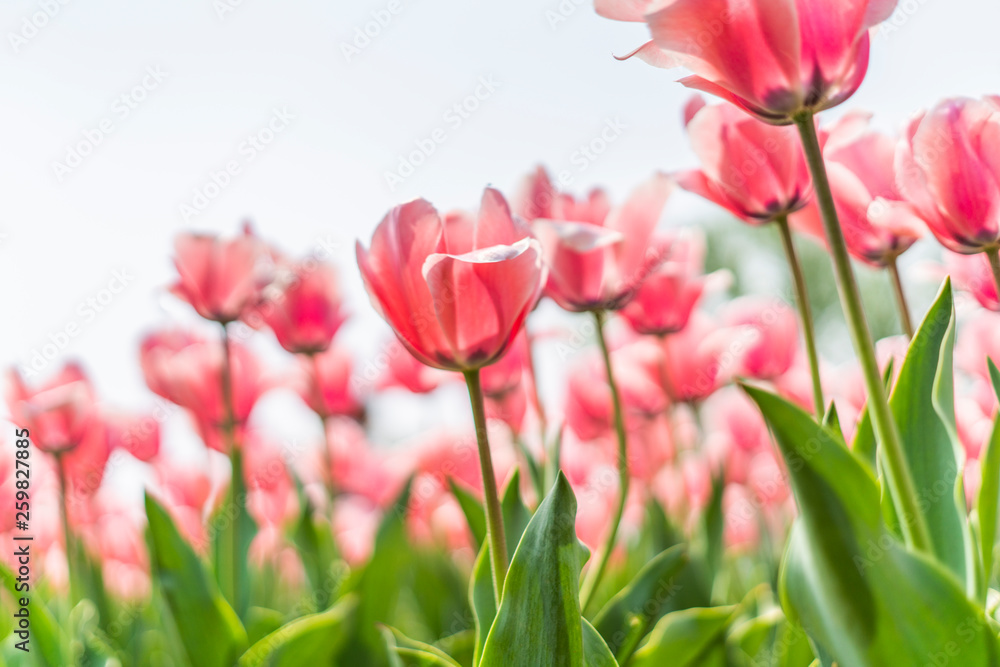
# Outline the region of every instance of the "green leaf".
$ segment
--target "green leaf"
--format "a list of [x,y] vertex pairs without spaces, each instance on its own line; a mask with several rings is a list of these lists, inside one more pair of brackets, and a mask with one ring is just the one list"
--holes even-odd
[[[223,503],[212,518],[210,524],[210,533],[212,537],[212,552],[214,556],[216,582],[225,599],[230,602],[240,618],[244,618],[249,607],[250,585],[248,558],[249,549],[257,530],[257,526],[246,508],[247,489],[243,471],[242,454],[237,447],[232,459],[233,467],[230,488]],[[237,553],[235,559],[233,555],[235,531],[239,531],[239,542],[235,546]]]
[[597,630],[585,619],[581,619],[582,625],[583,657],[583,664],[587,667],[618,667],[618,663],[609,647]]
[[147,493],[145,503],[151,547],[151,570],[161,586],[188,657],[195,667],[231,666],[247,647],[247,635],[236,614],[223,597],[202,563],[189,545],[184,541],[166,510]]
[[[991,435],[981,455],[981,483],[976,505],[976,509],[979,528],[979,540],[984,577],[984,588],[988,585],[994,569],[994,560],[993,555],[997,531],[998,515],[1000,508],[1000,414],[995,419]],[[989,371],[994,392],[1000,400],[1000,372],[992,360],[988,359]]]
[[319,613],[302,616],[277,629],[254,644],[239,660],[238,667],[296,667],[300,665],[331,665],[348,640],[359,604],[357,596],[347,595],[329,610]]
[[481,548],[486,537],[486,521],[484,509],[479,500],[469,491],[455,483],[450,477],[448,482],[452,494],[456,499],[464,514],[477,549]]
[[[13,614],[20,606],[20,598],[27,597],[30,628],[29,646],[36,651],[40,664],[50,667],[60,667],[70,662],[64,659],[64,649],[66,645],[66,638],[62,629],[55,619],[40,595],[34,591],[18,591],[16,576],[4,562],[0,562],[0,574],[4,587],[10,594],[15,604],[15,610],[4,610],[4,615]],[[24,640],[15,634],[11,641],[16,643]],[[12,628],[16,632],[20,628]]]
[[959,658],[953,664],[980,666],[1000,665],[1000,646],[986,624],[982,610],[972,604],[953,575],[927,557],[910,552],[886,530],[880,511],[878,487],[868,468],[801,409],[776,396],[751,387],[743,387],[764,413],[786,462],[799,513],[789,539],[778,586],[783,608],[791,621],[802,625],[813,640],[842,665],[921,665],[940,652],[954,650]]
[[[623,662],[657,619],[664,604],[674,593],[673,579],[688,562],[688,555],[684,545],[677,545],[659,554],[645,565],[628,585],[613,597],[597,615],[594,619],[594,626],[603,638],[612,652]],[[628,652],[623,656],[621,651],[624,647]]]
[[839,435],[839,440],[846,448],[846,442],[844,438],[838,412],[835,404],[832,400],[823,419],[823,425],[835,435]]
[[519,542],[532,516],[531,512],[523,502],[520,491],[520,481],[519,470],[515,469],[508,481],[502,493],[501,504],[501,509],[503,517],[505,537],[509,553],[513,553],[513,546]]
[[388,628],[389,633],[383,633],[390,649],[395,652],[404,667],[461,667],[457,662],[437,647],[408,638],[395,628]]
[[706,663],[706,657],[723,642],[725,633],[732,620],[736,607],[723,607],[695,608],[672,612],[661,618],[651,633],[648,642],[634,654],[629,666],[634,667],[658,667],[662,665],[671,665],[671,667],[699,667]]
[[283,626],[284,614],[276,610],[255,606],[249,608],[247,617],[246,626],[249,643],[251,646],[265,636]]
[[[866,403],[859,418],[851,448],[858,457],[869,466],[872,471],[876,471],[877,447],[874,433],[874,429]],[[894,360],[890,359],[882,375],[883,383],[888,394],[891,388],[894,366]]]
[[515,446],[525,461],[532,484],[532,486],[539,499],[545,496],[545,482],[544,478],[545,474],[541,466],[534,456],[525,444],[521,437],[515,434],[513,441]]
[[583,628],[579,602],[579,575],[588,550],[577,539],[575,532],[576,500],[565,476],[560,472],[553,488],[531,519],[515,551],[505,582],[501,604],[486,641],[480,666],[485,667],[505,667],[516,665],[583,667]]
[[314,595],[316,607],[321,610],[327,607],[331,598],[331,577],[330,564],[336,560],[336,550],[330,524],[315,516],[315,509],[297,476],[292,474],[301,510],[292,536]]

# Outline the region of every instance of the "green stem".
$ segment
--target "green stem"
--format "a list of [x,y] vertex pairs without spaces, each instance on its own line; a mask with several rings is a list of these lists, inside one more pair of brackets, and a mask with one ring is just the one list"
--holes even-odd
[[597,337],[600,345],[611,395],[618,448],[617,464],[619,476],[619,493],[618,502],[609,533],[593,565],[589,568],[581,588],[581,609],[585,612],[590,603],[603,575],[614,547],[627,500],[630,480],[628,466],[626,433],[622,405],[619,391],[614,378],[610,355],[603,328],[605,314],[601,311],[593,311],[596,324]]
[[248,606],[244,584],[247,580],[247,564],[246,555],[242,547],[245,536],[242,533],[243,514],[247,511],[245,504],[246,496],[245,482],[243,476],[242,452],[237,442],[235,431],[235,417],[232,384],[232,357],[227,325],[222,323],[223,332],[222,339],[224,352],[221,370],[221,387],[224,406],[224,419],[223,430],[228,448],[232,474],[229,500],[233,515],[228,519],[232,522],[231,539],[231,555],[230,569],[232,577],[232,604],[242,619]]
[[893,286],[896,303],[899,312],[900,322],[904,332],[908,338],[912,339],[914,335],[914,330],[903,286],[897,264],[897,257],[893,256],[888,262],[887,267]]
[[68,512],[69,501],[67,476],[65,468],[64,456],[60,453],[55,455],[60,489],[61,511],[61,519],[64,541],[65,554],[67,566],[67,576],[70,594],[70,610],[74,607],[79,598],[79,592],[74,570],[75,550],[75,544],[69,523]]
[[476,432],[484,494],[484,504],[486,512],[487,538],[489,542],[492,561],[492,572],[496,602],[499,607],[508,566],[508,558],[502,513],[488,439],[484,400],[480,380],[480,371],[476,369],[464,373],[469,392]]
[[903,532],[908,544],[921,551],[930,551],[931,545],[928,528],[920,508],[913,479],[909,471],[898,428],[889,407],[877,362],[874,344],[838,217],[825,167],[812,112],[803,112],[795,118],[814,183],[815,194],[822,216],[825,233],[833,261],[842,305],[855,350],[862,370],[868,395],[868,407],[885,466],[892,496],[901,515]]
[[826,409],[821,380],[813,317],[804,275],[793,241],[787,215],[782,215],[776,219],[786,256],[792,273],[798,308],[804,336],[807,355],[811,373],[814,402],[817,420],[822,421]]
[[989,260],[990,265],[996,289],[997,289],[997,296],[1000,300],[1000,247],[992,247],[985,251]]

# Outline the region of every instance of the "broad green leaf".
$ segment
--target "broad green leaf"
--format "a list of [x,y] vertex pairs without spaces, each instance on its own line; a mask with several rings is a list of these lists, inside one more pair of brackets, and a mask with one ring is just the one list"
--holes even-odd
[[839,440],[846,448],[846,441],[844,440],[843,431],[840,421],[838,412],[835,404],[832,400],[823,419],[823,425],[831,431],[835,435],[839,436]]
[[450,477],[448,482],[452,494],[457,501],[464,514],[477,549],[481,548],[486,537],[486,522],[484,509],[480,501],[469,491],[455,483]]
[[332,591],[330,566],[336,558],[336,550],[330,524],[316,516],[314,507],[297,476],[292,475],[296,488],[301,510],[292,536],[314,595],[317,609],[324,610],[329,604]]
[[[984,577],[984,590],[988,585],[994,569],[994,560],[993,555],[997,532],[998,512],[1000,508],[1000,414],[995,419],[991,435],[981,455],[981,483],[976,505],[977,517],[979,525],[979,539]],[[1000,371],[991,359],[988,362],[991,380],[994,391],[1000,400]],[[986,599],[984,593],[982,599]]]
[[508,667],[512,665],[557,666],[583,667],[583,641],[582,620],[579,603],[579,575],[588,550],[577,539],[575,532],[576,501],[566,477],[560,472],[552,489],[529,522],[513,556],[505,582],[501,604],[486,641],[480,666],[485,667]]
[[[248,560],[249,549],[257,530],[257,526],[246,508],[247,489],[243,471],[242,456],[238,448],[232,458],[234,467],[230,487],[222,504],[210,521],[210,530],[215,567],[215,576],[219,589],[237,613],[240,619],[244,618],[249,607],[250,587]],[[238,530],[238,544],[235,538]],[[237,553],[233,556],[234,547]]]
[[582,618],[581,623],[583,647],[583,664],[587,667],[618,667],[619,664],[616,660],[611,650],[599,633],[587,620]]
[[[38,656],[39,663],[48,667],[60,667],[69,662],[63,659],[66,646],[66,636],[40,595],[33,590],[18,591],[17,575],[12,572],[4,562],[0,562],[0,574],[4,587],[10,594],[15,605],[13,610],[4,610],[4,615],[13,615],[15,611],[20,609],[20,598],[27,597],[30,628],[28,641],[30,649]],[[22,642],[23,638],[15,634],[9,641],[13,643]],[[12,631],[19,632],[21,628],[15,627]]]
[[469,629],[444,637],[433,644],[437,647],[453,658],[458,663],[465,666],[470,666],[473,664],[476,641],[476,633],[474,629]]
[[417,641],[405,636],[395,628],[389,628],[390,633],[383,633],[390,648],[396,655],[403,667],[461,667],[457,662],[437,647]]
[[960,638],[956,663],[973,667],[1000,665],[1000,645],[988,628],[982,610],[970,602],[955,577],[928,557],[910,552],[886,530],[881,517],[877,484],[866,466],[799,408],[776,396],[747,386],[745,391],[758,404],[773,432],[786,463],[799,512],[789,539],[779,583],[782,605],[789,619],[802,625],[813,640],[843,666],[864,665],[921,665]]
[[223,597],[192,548],[184,541],[166,510],[147,493],[145,503],[151,547],[151,568],[163,591],[188,657],[195,667],[231,666],[247,647],[247,635],[236,614]]
[[659,617],[661,608],[674,594],[674,578],[688,562],[687,551],[683,545],[677,545],[661,553],[645,565],[630,583],[613,597],[600,611],[594,619],[594,626],[620,661],[625,662],[620,649],[627,648],[629,655],[636,644],[649,630],[651,626]]
[[704,664],[709,664],[708,657],[719,644],[724,642],[724,635],[733,618],[736,607],[695,608],[672,612],[659,620],[650,635],[647,643],[634,653],[630,667],[658,667],[665,664],[674,667],[699,667]]
[[523,501],[520,492],[520,475],[519,470],[515,469],[502,492],[501,505],[506,543],[508,548],[508,554],[513,554],[515,546],[520,540],[531,518],[532,514]]
[[246,623],[246,627],[249,643],[251,646],[264,637],[282,626],[285,618],[283,614],[277,610],[254,606],[249,608]]
[[702,525],[705,537],[705,553],[704,560],[709,571],[709,581],[716,581],[722,565],[723,555],[723,536],[725,523],[723,513],[723,497],[725,486],[725,479],[721,475],[712,477],[712,492],[702,518]]
[[333,665],[337,656],[348,640],[359,604],[357,596],[347,595],[329,610],[319,613],[302,616],[277,629],[254,644],[239,660],[238,667],[297,667],[301,665]]

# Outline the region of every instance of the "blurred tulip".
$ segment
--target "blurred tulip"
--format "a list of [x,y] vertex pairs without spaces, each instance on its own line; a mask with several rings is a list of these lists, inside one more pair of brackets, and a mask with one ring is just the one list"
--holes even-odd
[[460,380],[461,376],[453,372],[443,370],[425,365],[416,358],[397,340],[393,340],[392,344],[387,347],[385,372],[377,380],[377,389],[384,389],[394,387],[401,387],[415,394],[422,394],[429,393],[446,383]]
[[743,221],[753,225],[762,224],[801,209],[812,198],[812,181],[797,132],[794,127],[774,127],[748,116],[729,104],[707,105],[697,96],[688,103],[686,111],[686,124],[693,148],[701,163],[701,169],[679,173],[678,185],[724,208]]
[[703,313],[695,312],[685,330],[664,339],[661,348],[664,356],[657,362],[664,375],[663,384],[672,402],[697,403],[706,399],[738,373],[743,363],[743,355],[759,342],[760,334],[758,330],[749,326],[724,327]]
[[970,293],[985,308],[995,312],[1000,312],[1000,299],[998,299],[997,285],[994,279],[989,260],[984,254],[969,256],[945,251],[944,266],[946,274],[951,276],[956,287]]
[[210,467],[206,465],[195,465],[160,456],[153,460],[155,483],[154,490],[158,499],[169,512],[181,533],[196,549],[203,553],[209,547],[205,522],[212,508],[212,498],[221,498],[222,492],[221,487],[227,483],[222,477],[222,467]]
[[[532,223],[541,244],[549,271],[544,293],[564,309],[575,312],[620,309],[632,299],[643,282],[666,258],[666,244],[653,240],[653,234],[673,185],[667,176],[658,174],[635,190],[624,204],[611,210],[601,219],[594,220],[594,206],[582,204],[571,206],[564,203],[548,212],[562,217],[553,219],[539,218]],[[560,202],[573,201],[561,195]]]
[[[856,259],[877,267],[884,267],[892,263],[922,236],[924,225],[915,208],[904,200],[896,184],[895,158],[897,142],[888,136],[871,130],[869,126],[870,114],[854,111],[829,128],[824,150],[827,171],[839,219],[848,250]],[[825,244],[826,240],[821,214],[815,201],[791,217],[792,226]]]
[[928,112],[918,115],[910,124],[897,155],[898,182],[901,192],[910,201],[935,237],[948,249],[961,254],[972,254],[1000,247],[1000,117],[1000,97],[988,97],[981,101],[963,98],[945,100]]
[[13,421],[19,426],[29,429],[32,443],[42,451],[57,454],[73,449],[82,442],[97,413],[95,395],[90,383],[80,367],[74,364],[67,364],[60,372],[36,390],[28,387],[17,370],[10,369],[7,401]]
[[743,355],[739,374],[762,380],[772,380],[782,375],[792,367],[798,347],[798,333],[797,316],[793,308],[786,302],[780,299],[751,296],[745,296],[726,304],[722,317],[724,323],[729,327],[748,326],[760,332],[756,342],[750,345]]
[[[193,334],[178,330],[169,330],[148,335],[141,343],[140,362],[147,385],[153,392],[186,409],[192,414],[206,445],[226,454],[226,446],[219,433],[227,419],[221,379],[225,356],[222,344],[217,341],[208,341]],[[249,415],[260,396],[271,386],[265,378],[259,362],[250,350],[239,343],[230,342],[230,365],[234,427],[239,441]]]
[[833,108],[850,97],[858,89],[867,71],[870,45],[869,29],[890,17],[898,0],[783,0],[777,3],[760,0],[672,0],[664,3],[651,0],[596,0],[596,11],[605,18],[648,23],[653,39],[628,56],[635,55],[650,64],[666,68],[685,66],[695,74],[680,81],[683,85],[722,97],[761,119],[774,124],[789,124],[797,114]]
[[180,280],[170,288],[173,294],[188,303],[204,318],[226,324],[238,319],[259,303],[262,291],[273,279],[271,260],[267,247],[253,233],[249,226],[245,224],[243,234],[225,241],[214,235],[185,233],[178,235],[175,244],[175,264]]
[[621,314],[637,333],[658,336],[676,333],[685,327],[693,311],[705,292],[713,283],[720,284],[726,280],[724,274],[703,275],[705,243],[703,235],[686,232],[672,235],[669,240],[669,249],[666,261],[651,273],[638,290],[634,299],[621,310]]
[[290,353],[311,354],[326,350],[346,318],[342,309],[340,290],[336,274],[332,267],[311,259],[293,265],[288,269],[287,274],[278,280],[280,292],[272,298],[268,298],[257,306],[256,311],[273,331],[280,345]]
[[500,192],[487,188],[477,220],[459,213],[442,218],[426,200],[418,200],[396,207],[382,220],[374,234],[370,251],[357,243],[357,260],[373,306],[392,327],[399,339],[422,363],[447,370],[470,371],[493,363],[509,348],[527,316],[537,303],[545,273],[538,244],[527,229],[513,218]]
[[363,407],[354,390],[355,383],[352,375],[353,361],[348,349],[337,346],[333,346],[324,351],[299,358],[299,368],[293,384],[300,397],[313,411],[324,419],[333,416],[346,416],[354,418],[361,418]]

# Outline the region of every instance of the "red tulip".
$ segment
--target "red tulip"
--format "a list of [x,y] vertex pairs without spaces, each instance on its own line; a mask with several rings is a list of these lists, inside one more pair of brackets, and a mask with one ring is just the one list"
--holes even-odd
[[345,416],[356,418],[361,416],[363,408],[354,390],[352,378],[353,359],[345,348],[334,346],[324,352],[300,358],[299,363],[299,372],[294,383],[297,392],[305,403],[316,413],[322,417]]
[[[146,383],[153,392],[186,409],[191,413],[202,437],[209,447],[225,453],[227,445],[223,442],[219,431],[225,425],[226,415],[221,379],[224,360],[224,351],[221,341],[209,341],[183,331],[168,331],[149,335],[141,344],[141,364]],[[230,342],[230,365],[234,427],[239,441],[250,413],[259,398],[271,386],[264,379],[259,362],[249,349],[235,342]]]
[[762,224],[802,208],[812,198],[812,180],[797,131],[792,127],[774,127],[748,116],[729,104],[707,105],[697,96],[689,102],[685,113],[687,130],[694,150],[701,163],[701,169],[685,172],[677,177],[680,186],[717,204],[747,223]]
[[173,294],[187,302],[204,318],[223,323],[236,321],[260,301],[262,291],[273,279],[270,255],[266,246],[255,236],[247,224],[243,234],[232,239],[223,240],[214,235],[185,233],[178,236],[175,242],[175,264],[180,280],[170,289]]
[[664,335],[678,332],[685,327],[695,307],[712,281],[721,278],[721,274],[710,276],[702,275],[705,250],[704,236],[694,234],[679,234],[670,238],[667,260],[649,275],[632,299],[620,312],[637,333],[648,335]]
[[964,98],[946,100],[912,121],[897,155],[898,181],[903,195],[911,202],[936,238],[948,249],[963,254],[972,254],[1000,246],[1000,97],[989,97],[981,101]]
[[[873,266],[884,267],[912,246],[922,235],[924,225],[913,206],[904,200],[896,185],[895,157],[897,142],[886,135],[868,129],[869,114],[851,113],[830,128],[824,149],[827,171],[841,226],[849,252],[856,258]],[[792,225],[824,243],[826,238],[821,215],[817,205],[813,202],[792,218]]]
[[91,425],[97,420],[96,398],[90,383],[79,366],[69,363],[57,375],[37,389],[28,388],[17,370],[10,370],[7,400],[12,419],[17,425],[29,429],[32,443],[42,451],[57,454],[72,450],[82,443]]
[[358,264],[373,305],[413,355],[428,366],[457,371],[474,370],[495,362],[508,349],[538,299],[545,272],[538,244],[528,229],[514,219],[501,193],[487,188],[477,219],[457,213],[442,218],[426,200],[418,200],[396,207],[382,220],[374,234],[370,251],[357,243]]
[[310,354],[326,350],[337,332],[347,318],[341,307],[341,297],[336,274],[331,266],[308,261],[291,266],[278,295],[261,303],[256,310],[271,329],[282,347],[292,353]]
[[859,87],[867,71],[870,45],[869,29],[891,16],[898,0],[734,0],[596,0],[597,13],[610,19],[648,23],[653,39],[632,53],[646,62],[664,68],[684,66],[695,74],[680,81],[683,85],[723,97],[761,119],[776,124],[788,124],[800,112],[816,112],[836,106],[850,97]]
[[452,372],[426,366],[417,359],[397,340],[393,340],[391,345],[387,346],[385,356],[387,358],[384,373],[379,377],[376,385],[378,389],[401,387],[415,394],[425,394],[433,391],[443,384],[461,379],[461,376]]
[[[661,174],[637,188],[623,205],[613,209],[602,219],[593,222],[592,206],[581,204],[575,206],[561,205],[553,209],[550,214],[567,217],[534,220],[533,227],[542,245],[549,270],[545,293],[564,309],[575,312],[620,309],[628,303],[646,278],[665,258],[665,244],[653,241],[653,233],[673,186],[667,176]],[[579,220],[585,215],[573,216],[576,211],[583,211],[591,220]]]

